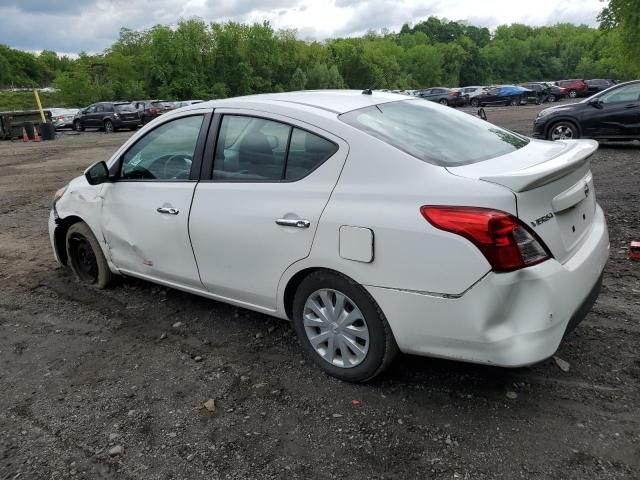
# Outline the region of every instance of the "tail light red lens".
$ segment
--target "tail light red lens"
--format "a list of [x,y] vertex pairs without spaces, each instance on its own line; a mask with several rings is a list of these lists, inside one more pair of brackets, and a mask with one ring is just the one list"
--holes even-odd
[[441,206],[422,206],[420,210],[424,218],[436,228],[459,235],[469,240],[479,249],[496,272],[505,272],[512,271],[537,264],[549,259],[551,255],[542,241],[523,223],[513,216],[505,212],[485,208],[473,207]]
[[451,92],[450,95],[454,97],[458,96],[458,92]]
[[149,108],[149,113],[153,115],[155,115],[155,114],[159,113],[159,109],[157,108]]

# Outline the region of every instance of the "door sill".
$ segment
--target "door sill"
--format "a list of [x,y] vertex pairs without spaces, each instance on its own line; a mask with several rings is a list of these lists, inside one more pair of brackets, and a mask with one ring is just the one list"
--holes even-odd
[[255,311],[280,318],[287,319],[286,315],[279,314],[277,310],[268,308],[253,304],[214,294],[209,291],[172,282],[164,280],[151,276],[123,269],[117,270],[124,275],[133,277],[169,287],[175,289],[225,303]]

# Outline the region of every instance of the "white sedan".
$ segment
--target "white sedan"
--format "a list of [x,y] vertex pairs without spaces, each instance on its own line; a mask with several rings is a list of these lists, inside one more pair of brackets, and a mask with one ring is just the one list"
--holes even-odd
[[201,103],[162,115],[127,140],[109,161],[96,163],[56,193],[49,223],[51,241],[58,262],[69,265],[80,281],[102,288],[116,275],[132,276],[292,321],[305,351],[327,373],[349,381],[367,381],[388,366],[398,351],[510,367],[532,364],[552,356],[565,334],[584,318],[598,295],[609,247],[608,234],[603,212],[596,202],[589,160],[598,143],[588,140],[548,142],[530,139],[455,110],[416,98],[380,92],[342,90],[257,95]]

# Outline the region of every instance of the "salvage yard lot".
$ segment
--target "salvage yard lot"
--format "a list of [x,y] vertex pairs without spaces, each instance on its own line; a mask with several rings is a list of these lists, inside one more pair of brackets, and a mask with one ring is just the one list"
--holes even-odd
[[[511,370],[401,355],[386,374],[368,385],[351,385],[328,377],[303,358],[291,325],[276,319],[137,280],[126,279],[110,290],[97,291],[75,283],[68,271],[54,264],[45,226],[53,192],[95,160],[105,160],[131,133],[85,133],[38,144],[0,142],[0,479],[87,478],[163,479],[170,478],[325,478],[544,479],[640,478],[640,264],[626,259],[629,240],[640,240],[640,190],[637,177],[640,158],[640,144],[603,145],[592,160],[597,196],[606,213],[611,237],[611,254],[600,299],[586,319],[562,345],[556,355],[571,365],[565,373],[552,358],[532,367]],[[490,121],[528,135],[538,107],[486,108]],[[214,410],[202,407],[209,398],[214,400]]]

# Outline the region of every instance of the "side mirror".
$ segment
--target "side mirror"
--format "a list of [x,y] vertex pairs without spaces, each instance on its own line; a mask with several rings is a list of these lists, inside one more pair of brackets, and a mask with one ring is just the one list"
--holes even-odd
[[98,185],[109,181],[109,171],[107,166],[104,161],[100,161],[95,163],[85,170],[84,175],[90,185]]
[[596,99],[592,99],[588,102],[591,106],[601,109],[603,106],[603,102],[598,98],[594,98]]

